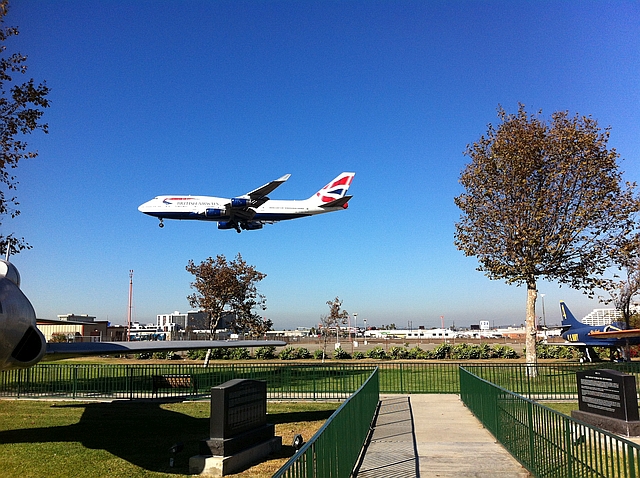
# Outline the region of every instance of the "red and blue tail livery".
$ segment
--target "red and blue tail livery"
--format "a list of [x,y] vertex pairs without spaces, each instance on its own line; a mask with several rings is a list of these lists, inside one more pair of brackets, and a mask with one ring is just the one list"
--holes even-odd
[[266,224],[347,209],[349,200],[353,197],[346,194],[355,176],[353,172],[343,172],[309,198],[301,200],[272,200],[267,195],[289,179],[290,174],[285,175],[241,196],[225,198],[206,196],[172,195],[159,196],[137,207],[140,212],[158,218],[162,228],[164,219],[216,221],[219,229],[252,230],[260,229]]

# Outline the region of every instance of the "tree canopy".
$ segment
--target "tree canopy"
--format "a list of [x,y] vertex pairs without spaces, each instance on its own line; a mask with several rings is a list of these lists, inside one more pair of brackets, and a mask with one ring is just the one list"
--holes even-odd
[[[0,223],[7,215],[13,218],[20,214],[17,198],[13,193],[19,183],[11,170],[16,168],[20,160],[38,157],[37,151],[29,150],[24,136],[38,130],[48,133],[48,124],[40,122],[45,110],[49,105],[48,95],[49,89],[44,82],[36,84],[32,78],[22,83],[16,79],[16,75],[23,75],[27,72],[26,57],[20,53],[7,54],[7,40],[12,37],[18,35],[18,28],[3,26],[0,30],[0,87]],[[16,238],[11,235],[6,236],[0,235],[0,246],[4,251],[9,241],[12,251],[16,252],[29,247],[23,238]],[[8,0],[1,0],[0,5],[0,23],[4,24],[5,17],[8,11]]]
[[259,316],[254,309],[266,310],[266,298],[258,292],[257,285],[267,275],[256,270],[254,266],[247,265],[239,253],[235,260],[228,261],[224,255],[219,255],[214,259],[210,257],[197,265],[191,260],[185,269],[196,277],[190,287],[196,291],[187,297],[191,307],[197,308],[205,312],[208,318],[208,325],[211,331],[215,331],[222,317],[230,313],[235,318],[231,321],[227,321],[227,326],[236,332],[244,332],[253,335],[263,335],[266,331],[271,329],[272,322]]
[[610,264],[620,238],[628,236],[635,229],[634,214],[638,208],[633,184],[624,183],[618,165],[619,154],[612,148],[608,148],[609,129],[601,130],[594,118],[559,112],[553,113],[548,123],[541,118],[541,112],[529,116],[521,103],[516,114],[507,114],[501,106],[497,111],[501,124],[495,127],[489,124],[487,134],[468,146],[464,154],[472,159],[461,172],[460,181],[466,192],[455,198],[455,203],[462,211],[460,222],[456,223],[455,245],[468,256],[476,256],[480,264],[478,268],[490,278],[527,286],[527,362],[535,362],[535,304],[538,278],[565,283],[590,293],[601,283],[601,276]]

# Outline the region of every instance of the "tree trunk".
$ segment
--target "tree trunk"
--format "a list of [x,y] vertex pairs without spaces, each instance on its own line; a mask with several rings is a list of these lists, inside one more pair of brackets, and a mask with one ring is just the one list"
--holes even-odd
[[537,295],[536,282],[529,282],[527,285],[527,302],[526,323],[525,332],[526,336],[525,341],[526,354],[527,374],[529,377],[533,377],[537,376],[537,361],[536,344],[537,332],[535,310]]

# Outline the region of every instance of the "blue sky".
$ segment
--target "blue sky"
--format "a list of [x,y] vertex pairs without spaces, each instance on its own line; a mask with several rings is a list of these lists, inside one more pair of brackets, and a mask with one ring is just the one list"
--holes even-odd
[[[22,163],[17,171],[21,216],[3,222],[4,231],[24,236],[34,248],[13,258],[39,318],[69,313],[89,314],[118,323],[126,323],[129,270],[134,269],[134,320],[154,323],[156,314],[187,310],[192,276],[184,270],[187,263],[223,253],[229,260],[238,254],[268,276],[259,287],[268,300],[265,315],[279,328],[314,325],[329,310],[325,303],[339,295],[345,309],[372,324],[439,326],[443,315],[447,324],[466,325],[488,319],[497,325],[524,323],[526,289],[487,279],[453,244],[454,224],[461,216],[452,199],[461,192],[458,177],[467,160],[462,151],[495,123],[498,104],[515,113],[518,101],[547,117],[559,110],[594,116],[602,127],[611,126],[610,145],[620,152],[626,180],[639,180],[640,141],[640,3],[628,1],[539,2],[421,1],[72,1],[24,0],[13,2],[5,24],[18,26],[21,34],[7,46],[28,55],[28,77],[48,81],[51,104],[45,116],[51,132],[27,138],[40,157]],[[138,205],[162,193],[235,197],[289,172],[293,176],[271,196],[278,199],[306,198],[342,171],[356,171],[349,210],[267,226],[259,231],[219,231],[214,223],[166,221],[164,226],[137,211]],[[566,287],[540,281],[547,322],[559,321],[558,301],[564,299],[578,317],[601,305]]]

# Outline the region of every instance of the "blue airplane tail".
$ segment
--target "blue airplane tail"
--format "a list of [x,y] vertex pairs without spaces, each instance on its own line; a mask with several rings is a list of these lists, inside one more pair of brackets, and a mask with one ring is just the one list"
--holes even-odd
[[573,326],[580,327],[586,325],[581,322],[577,320],[571,312],[563,301],[561,300],[560,305],[562,316],[562,326]]

